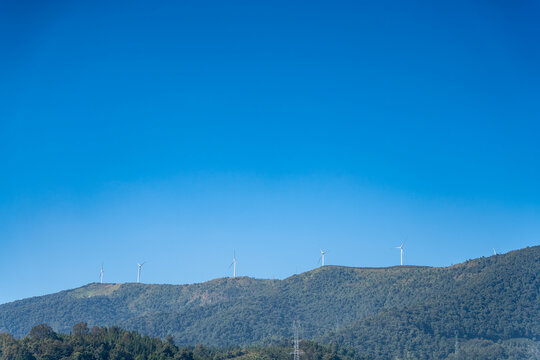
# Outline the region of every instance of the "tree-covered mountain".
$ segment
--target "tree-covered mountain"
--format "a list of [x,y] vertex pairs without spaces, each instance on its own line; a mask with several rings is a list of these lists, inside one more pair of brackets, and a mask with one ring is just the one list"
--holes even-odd
[[[326,337],[342,344],[362,348],[364,353],[378,356],[390,353],[405,356],[408,352],[422,358],[440,358],[452,352],[456,352],[456,336],[459,350],[465,359],[479,359],[478,348],[485,348],[485,352],[491,354],[492,359],[520,358],[519,354],[536,353],[534,359],[540,359],[540,247],[535,247],[503,255],[477,259],[448,269],[456,280],[450,291],[437,294],[424,302],[381,311],[374,315],[357,321],[340,331],[327,334]],[[385,344],[384,350],[381,354],[381,344]]]
[[356,268],[327,266],[281,280],[266,280],[243,277],[218,279],[201,284],[185,285],[109,284],[92,284],[76,289],[0,305],[0,330],[22,337],[36,324],[47,323],[58,332],[69,332],[74,324],[81,322],[101,326],[117,325],[146,334],[164,338],[170,334],[178,345],[194,345],[200,343],[216,346],[263,344],[291,337],[291,322],[296,319],[302,323],[302,338],[343,344],[373,358],[388,358],[414,356],[420,359],[444,359],[456,353],[480,358],[497,354],[493,359],[524,358],[537,351],[540,338],[540,245],[500,255],[472,260],[455,266],[441,268],[406,266],[383,268]]

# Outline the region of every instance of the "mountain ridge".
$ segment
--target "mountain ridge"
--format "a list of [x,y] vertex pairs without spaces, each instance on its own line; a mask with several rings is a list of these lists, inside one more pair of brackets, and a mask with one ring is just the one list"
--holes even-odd
[[[535,344],[540,340],[540,329],[534,319],[540,317],[539,301],[540,245],[502,254],[474,259],[446,267],[416,266],[412,265],[377,268],[348,267],[335,265],[321,267],[282,279],[258,279],[245,276],[236,278],[224,277],[201,283],[180,285],[123,283],[115,284],[93,283],[77,288],[39,297],[34,297],[0,305],[0,332],[5,331],[23,337],[34,324],[47,323],[59,332],[69,332],[74,324],[83,321],[91,325],[107,326],[117,325],[146,334],[163,338],[170,334],[179,345],[205,344],[219,346],[258,344],[290,337],[291,320],[301,320],[304,338],[344,344],[372,356],[404,356],[404,349],[417,347],[420,357],[435,353],[442,357],[452,353],[456,328],[463,341],[484,341],[490,344],[520,338]],[[385,352],[380,348],[390,341],[394,344]],[[397,339],[387,328],[403,334]],[[477,317],[494,329],[486,329]],[[512,308],[512,304],[519,304],[520,308]]]
[[[151,283],[121,282],[105,283],[94,282],[88,283],[75,288],[67,289],[48,294],[31,296],[25,298],[13,300],[5,303],[1,303],[0,307],[6,305],[19,302],[67,292],[71,292],[89,287],[94,285],[105,286],[135,285],[142,286],[148,285],[153,286],[187,286],[202,285],[223,280],[232,279],[248,279],[265,281],[283,281],[297,276],[315,271],[322,267],[318,267],[298,274],[294,274],[282,279],[259,278],[247,276],[236,276],[236,278],[228,277],[220,277],[208,280],[202,282],[178,284],[168,283]],[[424,265],[395,265],[383,267],[365,267],[341,265],[325,265],[324,268],[338,268],[358,270],[373,270],[404,269],[418,269],[416,268],[424,269],[428,268],[433,269],[445,269],[464,264],[475,259],[471,259],[460,263],[441,267]],[[505,255],[503,254],[499,254],[494,256]],[[520,250],[512,250],[516,252]]]

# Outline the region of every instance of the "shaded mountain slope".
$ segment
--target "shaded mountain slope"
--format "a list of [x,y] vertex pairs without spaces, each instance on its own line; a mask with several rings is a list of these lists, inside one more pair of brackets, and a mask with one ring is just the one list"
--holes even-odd
[[[462,352],[467,351],[467,344],[484,342],[484,346],[500,347],[501,354],[496,358],[510,357],[516,353],[503,355],[510,345],[500,346],[501,343],[513,339],[530,339],[527,345],[538,349],[540,338],[540,249],[536,247],[525,251],[512,252],[502,256],[478,259],[449,268],[455,279],[456,285],[454,291],[441,293],[422,303],[382,311],[372,316],[354,323],[340,331],[327,334],[326,338],[359,349],[362,353],[377,357],[393,354],[399,354],[404,357],[409,353],[414,353],[418,359],[442,358],[455,351],[456,335],[465,346]],[[468,358],[474,358],[480,355],[471,353]]]

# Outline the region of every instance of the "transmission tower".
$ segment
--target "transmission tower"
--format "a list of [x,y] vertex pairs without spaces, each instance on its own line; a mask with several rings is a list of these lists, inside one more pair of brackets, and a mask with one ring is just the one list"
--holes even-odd
[[293,352],[294,360],[300,360],[300,356],[304,353],[299,349],[299,342],[300,344],[299,335],[299,327],[300,329],[299,321],[293,321],[293,326],[294,338],[293,340],[294,350]]
[[455,330],[455,359],[459,359],[459,343],[458,332],[459,331]]

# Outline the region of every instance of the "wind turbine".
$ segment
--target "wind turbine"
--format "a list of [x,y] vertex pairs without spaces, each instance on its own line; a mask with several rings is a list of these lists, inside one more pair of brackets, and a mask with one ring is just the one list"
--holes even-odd
[[494,255],[497,255],[497,253],[494,247],[493,250]]
[[325,264],[324,257],[327,252],[328,251],[322,251],[324,250],[320,249],[320,253],[321,253],[319,260],[320,261],[322,265],[320,266],[324,266]]
[[395,248],[401,249],[400,250],[401,256],[401,265],[403,265],[403,248],[405,241],[399,246]]
[[231,265],[230,263],[229,269],[232,265],[233,269],[233,278],[237,277],[236,276],[236,263],[237,263],[235,251],[234,252],[233,259]]
[[137,283],[140,283],[140,278],[141,272],[143,265],[147,262],[142,262],[144,263],[137,263],[138,267]]
[[101,264],[100,277],[100,282],[102,285],[103,281],[104,270],[103,267],[103,263]]

